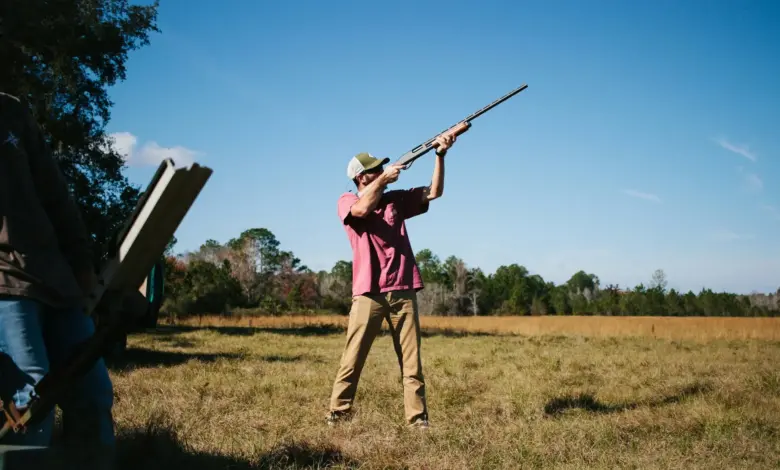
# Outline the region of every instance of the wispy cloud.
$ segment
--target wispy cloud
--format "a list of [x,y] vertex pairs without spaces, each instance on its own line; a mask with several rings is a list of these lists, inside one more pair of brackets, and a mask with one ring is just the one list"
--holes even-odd
[[749,148],[746,144],[735,144],[730,142],[724,138],[720,138],[715,140],[715,142],[725,149],[740,155],[752,161],[756,161],[756,156]]
[[113,147],[124,159],[128,166],[158,166],[163,160],[171,158],[177,166],[186,166],[192,164],[197,156],[203,155],[199,152],[181,146],[167,147],[160,146],[157,142],[153,141],[146,142],[143,146],[138,147],[138,138],[130,132],[117,132],[109,135],[113,142]]
[[756,174],[751,172],[745,171],[743,167],[738,167],[738,172],[742,175],[743,181],[748,190],[759,191],[763,189],[763,182],[760,177]]
[[770,205],[763,205],[762,208],[769,213],[771,217],[777,220],[780,220],[780,209]]
[[747,173],[744,177],[747,185],[752,189],[759,190],[763,188],[763,183],[759,176],[755,174],[751,173]]
[[630,195],[629,196],[654,202],[661,202],[660,198],[656,195],[651,193],[647,193],[631,189],[628,189],[623,191],[626,195]]
[[715,240],[727,242],[728,241],[746,240],[750,240],[755,238],[755,236],[751,234],[742,234],[738,233],[728,230],[721,230],[713,233],[712,236]]

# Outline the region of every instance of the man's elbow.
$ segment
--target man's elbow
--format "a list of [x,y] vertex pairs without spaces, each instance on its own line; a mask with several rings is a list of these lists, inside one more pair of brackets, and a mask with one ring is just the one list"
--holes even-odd
[[351,207],[350,212],[351,216],[358,218],[364,218],[367,216],[368,212],[365,208],[361,207],[356,204]]
[[427,199],[426,197],[427,202],[431,202],[443,196],[443,190],[439,190],[437,191],[433,191],[427,194]]

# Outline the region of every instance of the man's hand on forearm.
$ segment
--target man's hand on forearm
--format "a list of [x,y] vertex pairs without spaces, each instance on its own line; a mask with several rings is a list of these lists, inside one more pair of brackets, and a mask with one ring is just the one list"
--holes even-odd
[[445,133],[436,137],[435,141],[436,155],[439,156],[444,157],[449,149],[453,146],[458,137],[454,134]]

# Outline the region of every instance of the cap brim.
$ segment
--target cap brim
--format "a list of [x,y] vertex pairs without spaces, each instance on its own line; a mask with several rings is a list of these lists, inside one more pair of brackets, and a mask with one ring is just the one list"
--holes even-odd
[[373,169],[386,164],[390,161],[390,159],[386,157],[386,158],[379,160],[378,160],[364,168],[364,171]]

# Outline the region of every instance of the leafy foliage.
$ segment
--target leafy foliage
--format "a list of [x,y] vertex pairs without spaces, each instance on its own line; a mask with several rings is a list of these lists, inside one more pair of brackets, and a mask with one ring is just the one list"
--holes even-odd
[[0,90],[16,96],[29,105],[65,175],[84,215],[85,222],[96,244],[96,264],[106,252],[109,241],[129,216],[139,196],[139,189],[131,185],[123,175],[124,160],[114,149],[105,131],[112,105],[107,89],[126,78],[126,63],[129,52],[149,44],[149,34],[156,31],[157,2],[148,6],[134,6],[123,0],[3,0],[0,12],[2,19],[3,46],[0,53],[3,66],[0,72]]
[[[763,316],[780,316],[780,290],[772,295],[756,294],[746,296],[704,289],[698,294],[667,289],[666,275],[660,268],[652,274],[647,286],[640,284],[628,290],[615,285],[602,286],[598,276],[583,270],[576,272],[564,283],[557,286],[519,264],[502,265],[493,274],[485,274],[480,268],[471,268],[455,255],[443,260],[429,249],[422,249],[415,255],[426,287],[419,294],[420,313],[426,315],[564,315]],[[273,233],[265,228],[252,228],[223,244],[210,239],[196,252],[168,257],[168,298],[162,310],[178,315],[214,313],[222,314],[253,309],[256,313],[277,314],[321,311],[348,314],[351,303],[352,262],[340,260],[329,271],[312,272],[290,251],[285,251]]]

